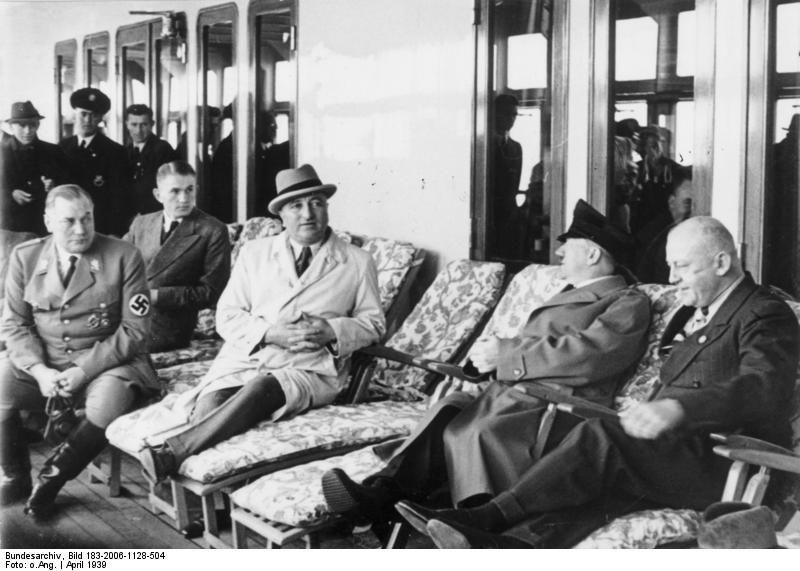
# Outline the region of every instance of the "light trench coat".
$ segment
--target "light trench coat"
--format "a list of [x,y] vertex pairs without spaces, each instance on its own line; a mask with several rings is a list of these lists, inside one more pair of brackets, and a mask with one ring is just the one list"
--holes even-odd
[[[259,373],[271,373],[279,382],[286,396],[286,404],[270,416],[273,420],[331,403],[344,385],[349,372],[350,355],[358,349],[378,341],[385,331],[385,319],[380,303],[376,268],[369,254],[332,234],[313,258],[307,270],[298,278],[287,233],[246,243],[241,249],[230,279],[217,304],[216,326],[225,343],[208,373],[196,388],[181,395],[175,406],[188,414],[199,396],[224,388],[240,386]],[[336,335],[335,348],[325,348],[311,352],[291,352],[274,344],[258,348],[269,326],[297,321],[304,314],[325,318]]]

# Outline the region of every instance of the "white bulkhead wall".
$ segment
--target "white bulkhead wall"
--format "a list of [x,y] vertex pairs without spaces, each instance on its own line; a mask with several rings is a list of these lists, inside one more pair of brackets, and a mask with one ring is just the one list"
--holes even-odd
[[474,39],[472,0],[350,0],[343,2],[300,0],[299,9],[298,162],[313,163],[324,181],[335,183],[340,189],[330,202],[331,223],[335,227],[366,234],[410,241],[438,257],[438,267],[453,259],[469,257],[470,221],[471,151]]

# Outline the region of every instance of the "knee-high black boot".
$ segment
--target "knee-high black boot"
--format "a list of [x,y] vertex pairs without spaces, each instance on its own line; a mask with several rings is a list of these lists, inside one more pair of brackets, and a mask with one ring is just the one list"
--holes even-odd
[[25,513],[35,518],[45,517],[51,514],[54,508],[54,501],[56,496],[65,483],[79,474],[89,463],[96,456],[107,446],[104,429],[94,425],[88,419],[83,419],[62,444],[57,447],[53,455],[46,461],[25,507]]
[[32,484],[30,472],[31,468],[27,443],[24,439],[21,420],[17,411],[13,411],[9,416],[0,418],[0,466],[4,472],[0,483],[0,505],[7,505],[25,498],[31,491]]

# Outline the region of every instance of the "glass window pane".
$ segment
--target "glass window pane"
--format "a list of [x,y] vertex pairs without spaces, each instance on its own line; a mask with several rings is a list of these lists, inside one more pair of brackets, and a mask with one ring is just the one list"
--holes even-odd
[[616,21],[616,81],[652,79],[656,77],[656,70],[658,39],[658,25],[651,17],[641,17]]
[[693,161],[694,131],[694,112],[695,106],[694,101],[680,101],[676,104],[675,135],[675,147],[674,156],[676,161],[682,165],[691,165]]
[[678,35],[677,76],[694,76],[694,70],[696,37],[695,18],[695,11],[681,12],[678,16]]
[[547,88],[547,39],[541,34],[526,34],[508,37],[508,87],[515,90],[529,88]]
[[296,64],[293,54],[292,40],[293,36],[292,13],[290,8],[260,14],[256,20],[257,65],[255,70],[257,119],[254,159],[254,184],[248,195],[248,208],[251,215],[272,216],[267,209],[267,205],[276,195],[275,177],[279,171],[290,167],[292,158],[292,130],[294,123],[292,115],[296,98]]
[[108,45],[99,46],[98,44],[90,49],[90,86],[98,89],[108,94]]
[[144,42],[123,46],[123,64],[124,96],[125,106],[133,104],[141,104],[150,105],[150,101],[147,84],[147,69],[146,42]]
[[496,0],[491,3],[494,14],[494,31],[492,60],[494,65],[490,132],[487,148],[488,155],[487,192],[487,253],[489,257],[514,263],[547,262],[549,255],[549,199],[544,166],[549,140],[550,105],[549,76],[550,41],[549,16],[543,16],[541,3],[524,0]]
[[[201,208],[225,222],[234,222],[236,217],[235,168],[234,106],[238,87],[237,72],[233,61],[235,43],[233,22],[228,20],[228,16],[213,15],[209,13],[200,15],[203,43],[203,78],[204,84],[202,114],[203,126],[201,133],[200,157],[202,162],[200,188],[198,199]],[[212,19],[213,23],[202,25],[203,17]]]
[[160,115],[161,134],[185,161],[187,157],[187,148],[185,140],[186,132],[187,111],[186,42],[181,38],[165,38],[159,41],[159,64],[158,77],[159,87],[158,91],[160,99],[158,107]]
[[777,10],[776,30],[777,34],[776,67],[777,73],[800,72],[800,3],[792,3],[778,5]]
[[[790,129],[793,117],[800,114],[800,98],[786,98],[778,100],[776,104],[775,121],[775,128],[774,141],[777,142],[785,138],[787,133]],[[797,125],[794,129],[797,130]]]
[[70,98],[75,89],[76,73],[76,63],[77,43],[73,42],[64,42],[68,45],[57,45],[56,49],[57,53],[58,92],[60,113],[59,122],[59,138],[65,138],[73,135],[73,126],[74,114],[71,109]]

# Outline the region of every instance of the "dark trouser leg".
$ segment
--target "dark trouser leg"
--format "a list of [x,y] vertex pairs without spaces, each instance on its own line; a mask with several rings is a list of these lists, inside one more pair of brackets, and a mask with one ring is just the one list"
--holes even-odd
[[272,375],[255,377],[219,405],[219,395],[215,396],[211,393],[198,402],[190,427],[176,436],[169,438],[165,442],[174,456],[176,469],[188,457],[243,432],[259,422],[267,418],[276,410],[285,404],[285,396],[279,383]]
[[443,435],[447,426],[462,409],[460,405],[446,405],[439,406],[438,410],[433,409],[427,422],[423,421],[409,438],[408,442],[403,445],[382,470],[365,480],[366,485],[378,485],[389,482],[398,489],[402,497],[413,499],[424,499],[433,491],[447,483],[447,469],[445,460]]
[[557,447],[526,472],[518,483],[509,490],[498,495],[491,503],[499,508],[508,524],[512,525],[535,515],[585,504],[610,493],[645,499],[664,506],[700,509],[719,499],[723,489],[729,462],[715,456],[711,450],[711,442],[703,436],[681,438],[669,435],[653,440],[635,439],[627,435],[619,424],[589,419],[573,429]]

